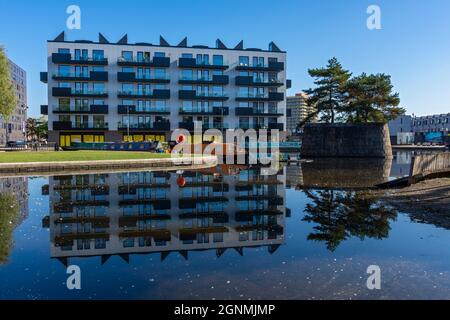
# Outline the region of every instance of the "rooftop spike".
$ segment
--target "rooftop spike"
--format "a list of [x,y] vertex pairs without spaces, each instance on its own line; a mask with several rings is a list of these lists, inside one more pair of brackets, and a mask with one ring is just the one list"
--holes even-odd
[[180,255],[186,260],[188,260],[188,251],[186,250],[182,250],[184,251],[179,251]]
[[228,49],[220,39],[217,39],[216,42],[216,48],[221,49]]
[[277,45],[272,41],[271,43],[270,41],[269,47],[269,51],[276,52],[281,52],[281,51]]
[[128,37],[126,33],[117,43],[118,44],[128,44]]
[[129,263],[129,254],[121,254],[119,255],[128,265]]
[[107,44],[110,42],[106,39],[107,38],[103,36],[102,33],[99,33],[99,43],[103,44]]
[[160,46],[170,46],[170,45],[160,34]]
[[186,47],[188,46],[187,41],[187,37],[186,37],[176,46],[179,47]]
[[239,248],[233,248],[240,254],[238,255],[243,256],[243,248],[241,247],[237,247]]
[[227,248],[220,248],[216,250],[216,257],[219,258],[225,253],[226,249]]
[[64,42],[65,40],[65,33],[64,31],[60,33],[53,41]]
[[162,262],[169,256],[170,252],[171,251],[165,251],[167,252],[162,252],[161,255],[161,262]]
[[112,255],[102,255],[101,258],[101,265],[104,265],[111,256]]
[[244,43],[242,39],[236,46],[234,49],[235,50],[244,50]]
[[277,244],[269,246],[268,251],[271,254],[275,253],[280,246],[279,244]]

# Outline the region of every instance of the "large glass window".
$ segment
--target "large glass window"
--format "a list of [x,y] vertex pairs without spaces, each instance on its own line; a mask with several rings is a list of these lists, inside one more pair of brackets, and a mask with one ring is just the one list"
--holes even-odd
[[93,91],[97,93],[104,93],[106,91],[105,88],[105,84],[103,83],[94,83],[93,86]]
[[239,59],[239,65],[242,66],[248,66],[249,64],[249,57],[247,56],[240,56]]
[[223,56],[221,55],[214,55],[213,58],[213,65],[222,66],[223,64]]
[[165,52],[155,52],[154,55],[154,57],[165,57]]
[[193,58],[193,54],[191,53],[182,53],[182,56],[180,57],[185,58]]
[[61,76],[70,76],[71,68],[70,66],[64,65],[59,65],[58,68],[58,75]]
[[182,79],[185,80],[192,80],[193,76],[193,71],[190,69],[186,69],[182,70]]
[[58,53],[63,54],[70,54],[70,49],[63,48],[59,48],[58,51]]
[[122,58],[126,61],[132,61],[133,59],[133,52],[131,51],[122,51]]
[[99,61],[104,59],[104,51],[102,50],[93,50],[93,60]]
[[157,68],[155,69],[154,70],[154,75],[156,79],[166,79],[166,71],[165,69]]

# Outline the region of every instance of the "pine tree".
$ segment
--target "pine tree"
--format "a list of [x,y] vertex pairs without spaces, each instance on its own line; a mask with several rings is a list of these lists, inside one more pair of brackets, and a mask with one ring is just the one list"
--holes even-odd
[[378,122],[385,123],[405,113],[405,109],[398,107],[400,103],[399,94],[393,92],[393,87],[390,76],[385,74],[368,75],[364,73],[362,75],[353,78],[346,84],[346,90],[348,93],[348,102],[345,107],[345,111],[348,115],[348,122],[359,123]]
[[309,75],[315,79],[314,82],[316,88],[307,90],[305,91],[308,96],[307,102],[309,106],[314,106],[316,111],[316,112],[309,115],[309,116],[304,122],[318,115],[320,116],[320,121],[328,123],[334,123],[338,120],[340,120],[346,99],[346,94],[345,89],[347,82],[351,76],[351,73],[347,70],[345,70],[336,58],[333,58],[328,61],[328,65],[324,68],[312,69],[308,70]]

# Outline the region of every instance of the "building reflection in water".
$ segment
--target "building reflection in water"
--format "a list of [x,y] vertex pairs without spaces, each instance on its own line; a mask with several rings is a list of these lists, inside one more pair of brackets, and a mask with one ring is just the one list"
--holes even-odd
[[44,190],[50,194],[50,215],[44,218],[43,224],[50,229],[51,243],[51,257],[60,259],[65,265],[71,257],[101,256],[102,264],[112,255],[118,255],[129,262],[129,254],[160,253],[162,261],[172,252],[177,252],[187,259],[189,250],[215,250],[218,258],[228,249],[234,249],[242,255],[244,248],[265,246],[271,254],[284,242],[285,218],[285,174],[284,169],[274,176],[261,176],[259,168],[241,168],[219,167],[213,170],[174,172],[142,172],[50,177],[49,184]]

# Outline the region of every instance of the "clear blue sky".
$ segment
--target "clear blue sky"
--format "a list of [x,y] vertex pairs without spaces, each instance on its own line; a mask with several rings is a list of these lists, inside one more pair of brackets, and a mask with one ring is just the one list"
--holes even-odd
[[[184,36],[188,36],[190,44],[214,45],[215,39],[221,38],[227,46],[234,46],[242,39],[247,47],[267,48],[269,42],[274,41],[282,49],[288,51],[288,77],[294,81],[290,94],[311,86],[311,80],[306,72],[308,68],[323,66],[329,58],[335,56],[356,75],[362,72],[374,73],[383,72],[391,75],[396,89],[401,95],[402,105],[411,113],[421,115],[450,112],[450,1],[446,0],[313,0],[230,0],[224,1],[202,0],[157,0],[97,1],[77,0],[21,0],[9,1],[1,0],[0,5],[0,43],[6,46],[8,55],[28,72],[29,105],[31,115],[38,115],[40,104],[46,104],[46,86],[39,82],[39,71],[46,71],[46,40],[52,39],[65,29],[70,40],[83,39],[96,41],[98,32],[102,32],[110,41],[118,41],[123,34],[128,33],[130,42],[158,43],[160,33],[172,44],[177,44]],[[82,29],[75,31],[66,30],[66,8],[72,4],[80,5],[82,13]],[[369,31],[366,27],[366,9],[371,4],[380,5],[382,14],[382,30]]]

